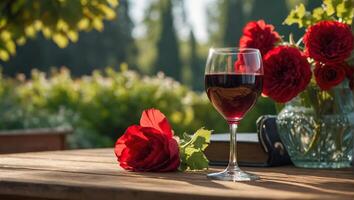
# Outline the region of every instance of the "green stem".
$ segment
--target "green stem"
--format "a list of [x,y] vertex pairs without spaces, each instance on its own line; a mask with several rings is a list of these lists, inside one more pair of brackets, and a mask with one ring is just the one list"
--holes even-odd
[[311,152],[317,147],[320,140],[321,130],[321,119],[320,115],[321,111],[320,110],[322,102],[322,91],[317,91],[317,88],[309,87],[304,93],[304,99],[305,104],[310,107],[314,110],[315,120],[314,134],[308,149],[305,151],[305,155],[309,154]]
[[321,129],[321,125],[316,122],[316,124],[314,130],[314,136],[313,136],[310,144],[308,149],[305,151],[305,155],[307,155],[311,152],[312,152],[315,147],[317,147],[320,137]]
[[275,107],[276,113],[280,113],[280,111],[284,108],[285,104],[279,103],[275,103]]

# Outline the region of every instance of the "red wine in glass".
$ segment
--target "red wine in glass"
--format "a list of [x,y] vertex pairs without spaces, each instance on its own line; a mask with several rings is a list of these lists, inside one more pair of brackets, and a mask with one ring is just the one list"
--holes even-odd
[[221,115],[229,122],[237,122],[241,120],[244,116],[253,106],[256,102],[262,90],[262,75],[256,74],[237,74],[217,73],[212,74],[205,74],[205,88],[209,99]]
[[238,166],[237,161],[237,127],[244,116],[254,105],[262,90],[263,68],[261,55],[259,49],[247,48],[232,48],[210,48],[208,57],[205,68],[205,89],[210,101],[219,113],[227,120],[230,130],[230,146],[229,163],[227,167],[224,171],[206,174],[209,179],[228,181],[251,181],[258,180],[259,176],[242,171]]

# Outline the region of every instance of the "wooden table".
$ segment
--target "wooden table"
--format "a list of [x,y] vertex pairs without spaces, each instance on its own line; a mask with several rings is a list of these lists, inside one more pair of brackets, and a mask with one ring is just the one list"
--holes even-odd
[[[246,182],[238,183],[206,180],[205,172],[194,172],[184,173],[180,172],[168,173],[137,173],[124,171],[118,166],[112,149],[96,149],[94,150],[81,150],[12,154],[0,155],[0,199],[110,199],[125,199],[129,200],[138,199],[158,200],[177,199],[187,200],[192,199],[219,199],[342,199],[354,199],[354,173],[352,169],[338,170],[320,170],[300,169],[292,167],[256,168],[247,168],[245,169],[260,176],[262,180],[255,182]],[[212,168],[208,171],[221,170]]]

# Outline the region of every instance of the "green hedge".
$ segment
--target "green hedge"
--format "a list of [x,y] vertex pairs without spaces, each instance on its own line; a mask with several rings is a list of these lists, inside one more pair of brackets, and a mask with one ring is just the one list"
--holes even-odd
[[[227,124],[212,107],[205,94],[200,94],[192,91],[185,86],[161,74],[151,77],[140,75],[136,72],[127,70],[116,71],[108,67],[104,72],[95,71],[91,76],[84,76],[79,79],[73,79],[67,69],[63,68],[58,71],[53,71],[50,76],[38,71],[33,71],[30,81],[20,76],[16,79],[5,79],[0,77],[0,129],[14,129],[63,126],[73,127],[75,131],[70,137],[70,144],[72,148],[87,147],[101,147],[113,145],[116,138],[122,134],[128,125],[139,123],[141,112],[145,109],[154,107],[161,110],[168,118],[172,125],[176,135],[186,132],[191,133],[203,126],[216,132],[227,132]],[[241,124],[239,131],[255,131],[255,119],[261,114],[274,113],[274,105],[262,97],[255,109],[247,115]]]

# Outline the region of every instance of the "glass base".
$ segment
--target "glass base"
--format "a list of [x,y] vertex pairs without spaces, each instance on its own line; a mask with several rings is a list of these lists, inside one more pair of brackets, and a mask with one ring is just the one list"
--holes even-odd
[[231,181],[235,182],[242,181],[253,181],[261,179],[257,176],[253,174],[247,173],[238,168],[236,169],[231,169],[233,170],[225,169],[224,171],[220,172],[207,174],[207,178],[210,179],[214,180]]

